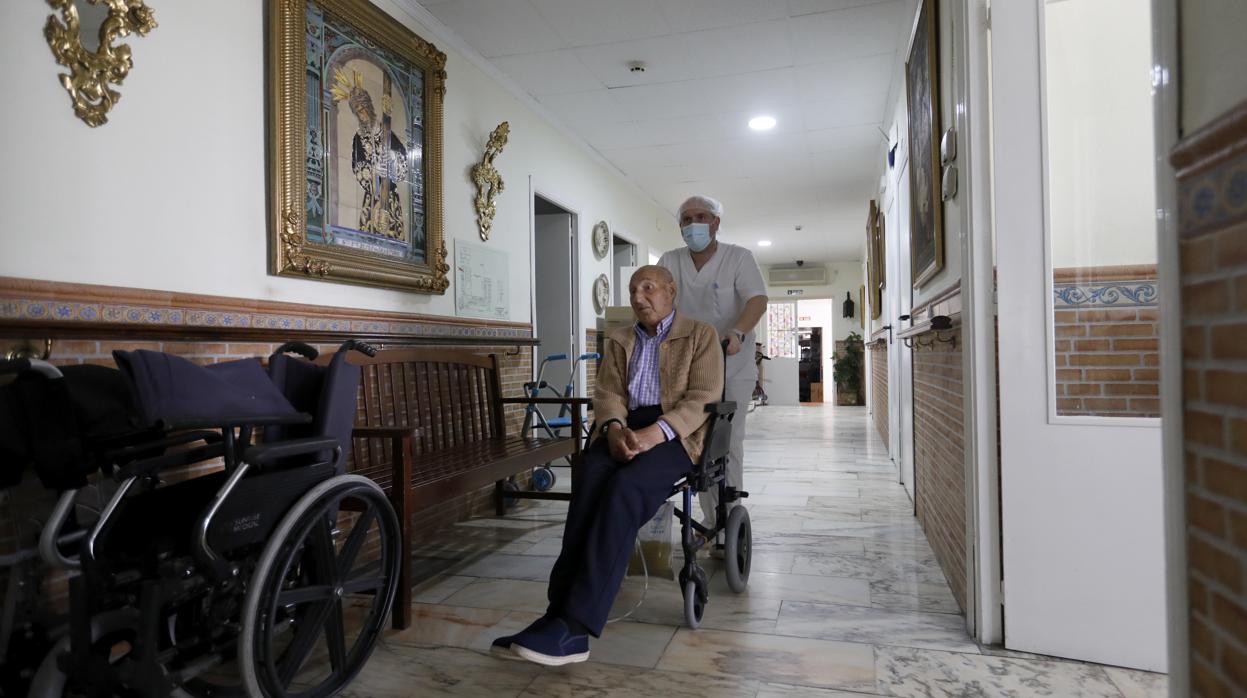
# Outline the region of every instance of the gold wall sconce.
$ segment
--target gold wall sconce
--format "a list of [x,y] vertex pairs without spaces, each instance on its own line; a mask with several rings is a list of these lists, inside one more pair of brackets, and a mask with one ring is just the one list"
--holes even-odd
[[495,199],[506,188],[499,173],[493,165],[493,160],[500,154],[508,139],[509,133],[509,123],[505,121],[497,126],[489,137],[482,160],[471,168],[471,175],[477,189],[477,194],[474,200],[481,240],[489,241],[494,216],[496,212]]
[[[157,26],[151,9],[141,0],[46,0],[58,13],[49,16],[44,28],[44,35],[57,62],[71,72],[59,74],[59,80],[71,97],[75,114],[92,128],[108,122],[107,114],[122,95],[111,86],[121,84],[133,66],[130,45],[116,42],[133,32],[144,36]],[[98,29],[98,46],[93,50],[87,49],[83,41],[83,27],[78,8],[94,6],[107,7],[107,15],[100,21]],[[91,17],[100,14],[92,10]]]
[[53,341],[50,337],[42,340],[42,346],[37,345],[35,340],[27,339],[18,340],[7,347],[2,356],[3,360],[36,359],[47,360],[51,354]]

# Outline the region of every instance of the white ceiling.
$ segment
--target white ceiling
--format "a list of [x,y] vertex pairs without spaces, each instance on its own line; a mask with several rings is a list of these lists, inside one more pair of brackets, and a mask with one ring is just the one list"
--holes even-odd
[[[672,213],[686,196],[701,192],[722,200],[725,210],[721,237],[752,248],[761,263],[846,261],[860,258],[867,202],[876,188],[884,151],[881,129],[911,26],[915,0],[418,0],[422,5]],[[752,132],[746,122],[760,113],[774,116],[779,124],[770,132]],[[646,72],[629,72],[629,61],[644,61]],[[775,242],[769,249],[755,246],[759,238]]]

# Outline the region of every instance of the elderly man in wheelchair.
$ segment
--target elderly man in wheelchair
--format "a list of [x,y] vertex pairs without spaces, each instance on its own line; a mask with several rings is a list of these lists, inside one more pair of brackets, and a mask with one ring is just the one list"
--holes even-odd
[[[747,511],[733,503],[747,494],[726,486],[725,472],[734,404],[722,402],[724,358],[715,327],[674,312],[676,289],[671,273],[653,264],[636,270],[631,279],[628,293],[638,323],[615,330],[606,338],[593,401],[597,437],[576,467],[561,552],[551,572],[546,613],[522,632],[494,640],[491,652],[550,666],[585,661],[589,656],[588,636],[600,637],[625,573],[636,532],[673,493],[683,493],[683,506],[676,514],[682,523],[682,544],[686,559],[679,578],[685,597],[685,619],[696,628],[708,597],[707,575],[696,562],[696,552],[726,528],[728,583],[735,592],[743,591],[749,571],[750,535]],[[689,516],[692,493],[720,489],[719,528],[707,529]]]

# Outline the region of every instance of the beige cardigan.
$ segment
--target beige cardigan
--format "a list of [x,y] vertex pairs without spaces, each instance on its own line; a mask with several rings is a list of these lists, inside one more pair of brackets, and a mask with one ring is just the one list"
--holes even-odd
[[[659,346],[659,375],[661,394],[662,417],[677,434],[690,458],[695,462],[700,458],[707,427],[705,405],[722,400],[724,360],[717,332],[710,324],[686,317],[677,312],[673,320],[667,337]],[[604,340],[602,362],[597,375],[593,403],[596,423],[600,425],[615,418],[625,423],[628,411],[628,368],[636,343],[635,324],[629,324],[610,333]]]

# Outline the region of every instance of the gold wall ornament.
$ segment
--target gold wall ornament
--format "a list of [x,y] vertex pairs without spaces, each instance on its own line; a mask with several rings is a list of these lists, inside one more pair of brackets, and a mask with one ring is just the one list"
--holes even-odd
[[42,340],[42,346],[38,346],[33,339],[19,339],[7,349],[2,356],[4,360],[35,359],[48,360],[51,354],[53,342],[52,338],[46,338]]
[[[107,114],[121,96],[110,84],[121,85],[133,66],[130,45],[115,43],[132,32],[144,36],[157,26],[151,9],[141,0],[47,0],[48,4],[61,15],[49,15],[44,28],[44,35],[57,62],[71,71],[59,75],[59,81],[70,94],[75,114],[92,128],[108,122]],[[99,46],[93,51],[87,50],[82,43],[81,25],[75,1],[108,6],[108,13],[98,29]]]
[[372,3],[355,0],[266,0],[266,121],[268,136],[268,253],[270,274],[435,294],[444,293],[450,284],[444,250],[443,155],[446,55]]
[[494,200],[504,190],[505,185],[499,173],[493,165],[493,161],[502,151],[507,142],[509,134],[509,123],[504,121],[495,128],[488,139],[482,161],[471,168],[471,175],[477,189],[475,203],[481,240],[489,241],[492,224],[496,211]]

